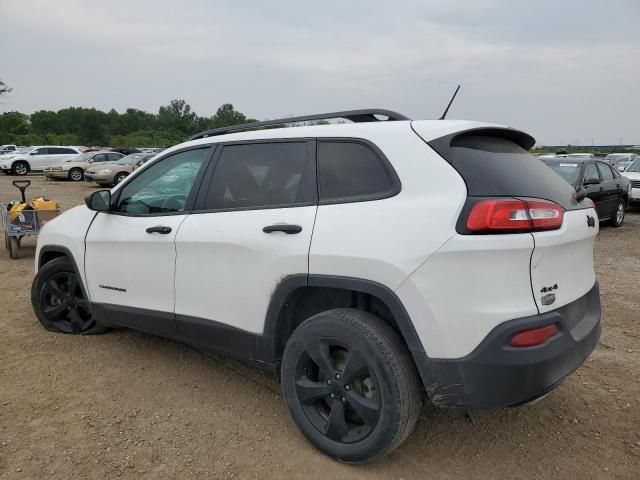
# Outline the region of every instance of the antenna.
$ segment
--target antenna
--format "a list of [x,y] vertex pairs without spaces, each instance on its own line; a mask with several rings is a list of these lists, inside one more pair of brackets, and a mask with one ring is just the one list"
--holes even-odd
[[456,96],[461,86],[462,85],[458,85],[454,93],[445,110],[441,117],[440,116],[439,120],[444,120]]

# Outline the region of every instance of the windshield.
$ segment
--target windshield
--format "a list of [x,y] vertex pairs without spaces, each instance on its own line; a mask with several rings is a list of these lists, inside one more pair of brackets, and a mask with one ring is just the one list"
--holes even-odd
[[637,160],[629,166],[626,170],[626,172],[629,172],[640,173],[640,159],[638,160]]
[[573,185],[577,183],[580,172],[580,164],[576,163],[564,162],[548,162],[543,162],[565,179],[568,182]]
[[135,163],[139,160],[145,156],[141,154],[130,154],[119,159],[116,163],[118,164],[131,165]]

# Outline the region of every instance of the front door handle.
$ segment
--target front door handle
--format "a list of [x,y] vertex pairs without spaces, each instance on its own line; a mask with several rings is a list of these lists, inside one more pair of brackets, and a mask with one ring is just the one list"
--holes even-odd
[[155,227],[150,227],[146,229],[147,234],[148,233],[152,233],[169,234],[172,230],[172,228],[168,226],[153,226]]
[[263,227],[263,232],[266,233],[279,232],[283,232],[287,234],[297,234],[302,231],[302,227],[298,225],[286,224],[276,224],[272,225]]

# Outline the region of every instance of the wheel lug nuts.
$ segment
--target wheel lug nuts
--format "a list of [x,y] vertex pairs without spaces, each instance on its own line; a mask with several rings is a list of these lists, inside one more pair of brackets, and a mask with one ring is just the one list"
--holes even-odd
[[330,379],[328,379],[327,382],[328,385],[331,385],[332,383]]
[[346,384],[348,385],[344,385],[346,386],[344,387],[346,391],[350,391],[351,388],[350,385]]
[[342,395],[341,400],[344,404],[346,402],[346,398],[343,396]]
[[339,373],[336,373],[335,376],[336,380],[340,380],[341,376]]
[[335,394],[333,393],[331,393],[330,396],[330,398],[333,398],[331,399],[335,398]]

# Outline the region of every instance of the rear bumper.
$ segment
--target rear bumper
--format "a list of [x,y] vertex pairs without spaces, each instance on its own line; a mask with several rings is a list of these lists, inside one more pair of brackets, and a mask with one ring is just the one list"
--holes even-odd
[[[546,313],[504,322],[495,328],[472,353],[460,359],[433,359],[413,352],[425,387],[434,404],[441,406],[481,408],[495,408],[520,405],[534,400],[549,392],[583,363],[597,344],[601,329],[600,322],[601,310],[598,282],[587,294],[571,303],[555,310]],[[513,335],[523,330],[544,326],[554,323],[560,332],[541,345],[524,348],[509,347],[509,341]]]

